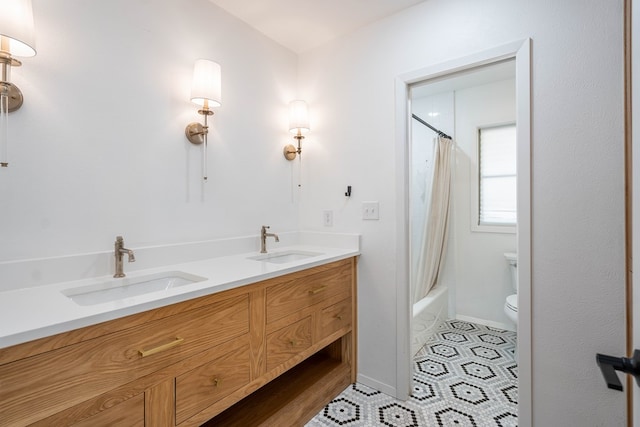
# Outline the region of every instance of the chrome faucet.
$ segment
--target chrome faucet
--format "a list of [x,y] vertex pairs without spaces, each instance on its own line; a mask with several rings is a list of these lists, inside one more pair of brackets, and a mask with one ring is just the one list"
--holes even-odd
[[123,270],[123,255],[127,254],[128,258],[128,262],[135,262],[135,258],[134,253],[132,250],[124,248],[124,242],[122,236],[117,236],[114,246],[115,248],[114,252],[115,258],[115,271],[114,278],[120,278],[125,277]]
[[261,229],[261,248],[260,253],[267,253],[266,246],[266,238],[269,237],[274,237],[276,242],[279,242],[279,238],[277,234],[273,233],[267,233],[267,229],[271,228],[268,226],[262,226]]

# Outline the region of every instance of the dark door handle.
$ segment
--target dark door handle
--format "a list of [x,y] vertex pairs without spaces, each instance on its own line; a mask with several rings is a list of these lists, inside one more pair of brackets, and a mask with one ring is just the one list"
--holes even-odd
[[633,375],[636,380],[636,382],[640,387],[640,350],[636,349],[632,358],[620,357],[616,357],[607,355],[597,354],[596,359],[598,366],[599,366],[607,384],[608,388],[616,390],[623,391],[623,386],[615,371],[619,371]]

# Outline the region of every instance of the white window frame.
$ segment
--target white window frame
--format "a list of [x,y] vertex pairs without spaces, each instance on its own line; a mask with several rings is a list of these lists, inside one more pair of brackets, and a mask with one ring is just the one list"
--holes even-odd
[[503,233],[515,234],[517,231],[517,224],[480,224],[480,133],[482,129],[510,126],[516,126],[516,122],[508,122],[478,126],[476,129],[476,140],[474,157],[474,161],[470,162],[472,170],[470,171],[471,181],[471,230],[474,232]]

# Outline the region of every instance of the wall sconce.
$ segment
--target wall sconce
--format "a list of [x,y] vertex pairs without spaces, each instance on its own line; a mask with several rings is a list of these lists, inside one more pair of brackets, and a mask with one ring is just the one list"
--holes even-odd
[[4,0],[1,5],[0,16],[0,167],[8,167],[7,149],[8,145],[8,113],[19,109],[24,101],[21,91],[10,80],[11,67],[19,67],[22,63],[12,56],[30,57],[36,55],[32,7],[31,0]]
[[294,137],[297,141],[297,148],[291,144],[286,145],[283,150],[284,157],[290,161],[296,158],[296,154],[301,154],[301,140],[305,138],[303,134],[310,132],[308,107],[304,100],[295,100],[290,102],[289,107],[289,128],[290,132],[295,133]]
[[188,124],[185,130],[185,134],[188,140],[193,144],[203,146],[203,181],[207,183],[207,146],[208,124],[208,116],[215,114],[209,107],[217,107],[221,106],[221,68],[219,64],[209,60],[199,59],[195,62],[192,82],[191,101],[196,104],[202,106],[197,112],[204,116],[204,124],[196,122]]

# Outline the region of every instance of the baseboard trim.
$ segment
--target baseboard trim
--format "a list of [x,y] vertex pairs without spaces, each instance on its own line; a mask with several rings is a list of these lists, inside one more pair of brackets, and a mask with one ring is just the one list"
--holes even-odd
[[489,327],[505,330],[516,332],[515,325],[511,325],[503,323],[476,318],[470,316],[456,315],[455,319],[472,323],[480,324]]
[[384,383],[378,381],[372,378],[362,374],[357,374],[357,382],[364,385],[377,390],[383,393],[393,397],[397,397],[396,392],[396,388]]

